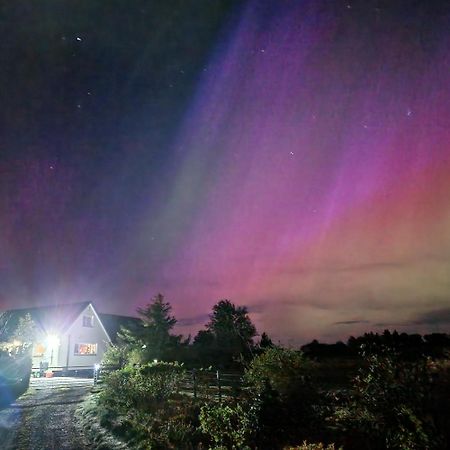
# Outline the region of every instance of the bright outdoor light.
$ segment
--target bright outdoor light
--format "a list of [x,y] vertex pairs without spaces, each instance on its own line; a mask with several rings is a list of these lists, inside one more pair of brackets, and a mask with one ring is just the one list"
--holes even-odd
[[58,346],[60,342],[60,340],[58,336],[53,334],[49,334],[47,337],[47,343],[50,348],[54,348]]

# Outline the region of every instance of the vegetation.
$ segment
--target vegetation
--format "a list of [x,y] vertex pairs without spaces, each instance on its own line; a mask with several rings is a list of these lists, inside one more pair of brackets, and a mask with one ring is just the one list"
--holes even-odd
[[267,448],[293,442],[314,436],[315,430],[323,420],[320,407],[321,403],[318,387],[314,382],[315,368],[313,363],[304,357],[302,352],[276,347],[272,347],[253,359],[245,372],[244,379],[248,387],[248,394],[251,400],[252,408],[257,411],[258,427],[256,442],[260,448]]
[[140,323],[135,324],[128,328],[122,328],[119,334],[119,339],[121,346],[127,348],[127,353],[131,353],[136,363],[146,363],[154,360],[169,359],[173,360],[176,350],[180,343],[181,337],[170,334],[177,320],[171,314],[171,307],[170,303],[165,301],[162,294],[157,294],[147,306],[143,308],[138,308],[137,312],[141,319]]
[[286,448],[285,450],[337,450],[334,444],[325,445],[322,443],[307,443],[305,440],[301,446],[299,446]]
[[[250,319],[246,308],[237,306],[227,300],[221,300],[213,308],[210,320],[195,338],[192,344],[171,333],[176,320],[171,314],[170,304],[159,294],[147,307],[140,310],[142,324],[134,329],[122,330],[122,341],[106,353],[104,363],[119,368],[104,376],[101,390],[89,407],[89,417],[97,416],[101,424],[126,441],[132,448],[191,449],[282,449],[287,450],[382,449],[433,449],[446,448],[450,441],[449,432],[450,364],[447,352],[450,342],[447,335],[418,336],[386,332],[381,335],[370,333],[350,340],[346,343],[324,344],[314,341],[298,351],[275,345],[266,334],[255,344],[256,330]],[[239,390],[226,385],[226,375],[216,376],[216,370],[233,370],[235,379],[240,375]],[[187,366],[174,360],[187,361]],[[204,371],[198,367],[199,361],[204,367]]]
[[101,424],[109,428],[117,435],[125,439],[136,448],[188,448],[196,427],[193,423],[197,420],[198,412],[194,412],[196,407],[186,400],[178,393],[186,371],[180,364],[157,362],[134,367],[126,367],[110,373],[105,379],[104,386],[97,399],[98,405],[98,412]]
[[366,443],[366,448],[412,449],[441,448],[442,443],[437,432],[432,416],[431,393],[432,382],[429,361],[424,358],[420,358],[413,362],[403,360],[399,355],[385,349],[381,349],[376,353],[364,354],[364,362],[353,382],[352,394],[342,407],[337,408],[334,417],[341,430],[352,437],[357,442]]
[[210,321],[206,325],[206,330],[201,330],[195,338],[193,347],[196,351],[201,362],[205,365],[212,365],[223,368],[236,368],[240,366],[242,362],[251,358],[254,352],[254,344],[253,340],[256,335],[256,329],[249,317],[247,308],[235,305],[228,300],[220,300],[217,304],[213,306],[213,311],[210,317]]
[[255,411],[240,402],[232,401],[226,401],[222,402],[203,405],[200,411],[200,428],[204,435],[209,437],[215,449],[250,449],[250,444],[256,430],[254,424],[257,419]]
[[34,339],[36,331],[36,327],[29,313],[24,314],[19,311],[7,311],[0,314],[0,344],[4,347],[16,342],[14,346],[19,348],[19,350],[30,347]]

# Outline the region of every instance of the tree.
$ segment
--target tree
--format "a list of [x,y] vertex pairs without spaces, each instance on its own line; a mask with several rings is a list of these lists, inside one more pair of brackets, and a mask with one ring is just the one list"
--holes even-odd
[[273,341],[271,339],[266,332],[264,332],[261,334],[261,338],[259,344],[260,349],[264,350],[265,349],[274,347]]
[[149,304],[143,308],[138,308],[137,311],[141,319],[141,323],[125,328],[123,326],[119,334],[119,339],[131,348],[139,348],[141,356],[142,362],[146,362],[155,359],[168,359],[169,353],[180,343],[180,336],[171,335],[170,333],[177,321],[171,314],[172,307],[169,302],[165,302],[163,294],[157,294]]
[[10,344],[14,341],[19,343],[15,351],[21,351],[31,347],[35,338],[36,330],[36,326],[30,314],[19,311],[7,311],[0,314],[0,343]]
[[252,355],[254,346],[253,339],[256,335],[256,330],[248,315],[248,309],[244,306],[236,306],[228,300],[220,300],[214,307],[209,321],[206,326],[206,330],[200,331],[194,341],[194,345],[199,351],[201,360],[201,355],[216,355],[210,362],[222,366],[229,366],[235,364],[239,357],[247,358]]
[[8,342],[12,339],[15,332],[17,328],[19,317],[11,311],[6,311],[1,313],[0,314],[0,342]]
[[18,323],[17,327],[14,334],[14,339],[15,339],[21,342],[21,344],[27,347],[31,346],[34,342],[37,330],[36,331],[36,326],[30,314],[26,313],[25,315],[20,317]]

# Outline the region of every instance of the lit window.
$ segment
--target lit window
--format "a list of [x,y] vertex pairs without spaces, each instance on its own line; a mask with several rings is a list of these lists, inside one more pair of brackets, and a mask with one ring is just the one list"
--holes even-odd
[[94,323],[94,317],[92,316],[83,316],[83,327],[93,327]]
[[76,355],[81,355],[79,356],[86,355],[96,355],[97,353],[97,344],[84,343],[80,344],[75,344],[74,353]]

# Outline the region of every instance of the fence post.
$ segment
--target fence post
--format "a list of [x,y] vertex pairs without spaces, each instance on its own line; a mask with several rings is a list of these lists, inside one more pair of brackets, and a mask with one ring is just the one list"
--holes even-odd
[[197,399],[197,380],[196,371],[195,367],[192,371],[193,387],[193,391],[194,399]]
[[219,401],[221,401],[222,397],[221,387],[220,372],[218,369],[216,372],[216,376],[218,389]]
[[100,368],[100,364],[96,363],[98,364],[94,364],[94,384],[97,384],[99,376]]

